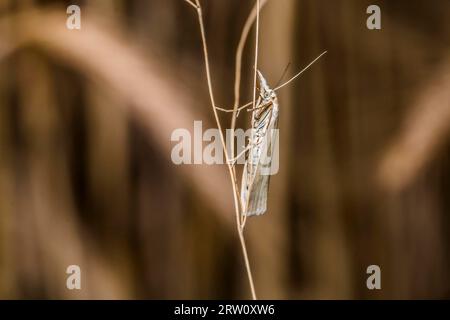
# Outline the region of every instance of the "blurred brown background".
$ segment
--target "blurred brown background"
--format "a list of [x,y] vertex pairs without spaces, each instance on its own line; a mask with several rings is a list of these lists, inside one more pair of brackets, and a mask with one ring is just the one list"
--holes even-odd
[[[230,183],[224,166],[174,166],[170,160],[170,134],[175,127],[192,129],[194,119],[212,127],[213,119],[208,100],[200,37],[195,11],[182,0],[96,0],[76,1],[0,0],[0,298],[250,298],[250,294],[236,232]],[[289,77],[326,49],[329,53],[300,78],[279,93],[280,107],[281,162],[279,174],[272,178],[268,214],[248,220],[246,235],[258,298],[312,299],[317,298],[449,298],[450,122],[450,1],[269,0],[261,15],[260,68],[273,87],[290,61]],[[232,106],[233,99],[234,55],[242,27],[254,2],[237,0],[203,0],[213,79],[219,106]],[[78,264],[82,271],[82,291],[68,291],[65,286],[67,265]],[[252,42],[244,54],[243,103],[251,96]],[[82,30],[72,32],[65,27],[67,5],[77,4],[81,6]],[[382,291],[369,291],[366,287],[366,268],[375,263],[382,269]],[[372,3],[381,6],[382,30],[373,31],[366,29],[366,7]],[[229,115],[222,115],[223,125],[229,127]],[[239,117],[239,127],[246,127],[245,116]]]

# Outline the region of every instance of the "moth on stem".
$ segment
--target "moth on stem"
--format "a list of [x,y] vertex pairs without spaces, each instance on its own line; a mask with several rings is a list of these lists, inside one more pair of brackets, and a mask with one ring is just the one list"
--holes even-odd
[[[259,42],[259,12],[269,0],[258,0],[255,4],[251,12],[247,18],[242,31],[236,52],[235,63],[234,99],[234,108],[229,112],[233,112],[231,120],[231,135],[233,138],[236,125],[236,121],[240,111],[239,107],[240,101],[240,91],[242,68],[242,61],[243,53],[247,40],[248,36],[255,21],[257,25],[256,38],[255,42]],[[234,157],[234,139],[231,139],[230,149],[232,160]],[[257,64],[257,57],[258,43],[255,47],[255,67]],[[232,167],[235,182],[237,180],[235,167]],[[241,220],[241,229],[243,230],[245,222]],[[240,201],[241,211],[244,209]],[[219,110],[223,110],[225,109],[217,108]]]
[[244,167],[241,185],[241,229],[244,229],[248,216],[265,214],[267,207],[268,190],[271,173],[272,174],[273,157],[276,156],[278,133],[278,120],[279,108],[276,90],[280,89],[288,84],[298,77],[321,57],[327,52],[325,51],[289,80],[273,89],[270,88],[262,74],[258,70],[260,92],[257,102],[255,100],[238,109],[239,110],[247,107],[251,104],[254,106],[248,111],[252,111],[251,126],[251,136],[248,144],[244,149],[237,157],[232,159],[233,163],[243,154],[248,153]]
[[[259,31],[260,8],[269,0],[256,0],[255,6],[247,19],[243,29],[236,53],[236,62],[234,92],[235,96],[233,109],[224,109],[216,106],[213,92],[208,52],[200,0],[184,0],[197,11],[202,40],[209,95],[216,123],[219,130],[221,143],[223,147],[232,185],[236,219],[236,224],[253,299],[256,299],[256,295],[243,232],[248,216],[263,214],[266,210],[269,178],[270,172],[265,174],[263,169],[271,171],[273,149],[276,139],[273,132],[277,130],[278,120],[278,103],[276,91],[287,85],[299,76],[319,59],[326,51],[321,54],[303,69],[283,84],[270,89],[266,81],[258,69]],[[249,152],[244,168],[240,191],[237,183],[236,172],[234,164],[234,132],[238,115],[240,111],[252,106],[248,111],[252,111],[252,132],[249,145],[245,148],[243,153]],[[239,108],[242,58],[244,47],[252,26],[256,22],[255,48],[254,65],[253,92],[252,101]],[[232,112],[231,127],[231,155],[228,154],[221,126],[217,111]],[[257,98],[257,87],[256,83],[259,76],[260,90],[259,97]],[[270,149],[271,155],[268,159],[267,155]],[[265,167],[260,162],[268,162]]]

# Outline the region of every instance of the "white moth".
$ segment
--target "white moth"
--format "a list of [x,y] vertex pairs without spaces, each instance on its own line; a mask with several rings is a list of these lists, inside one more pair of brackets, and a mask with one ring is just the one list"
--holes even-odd
[[[265,213],[267,209],[267,200],[270,175],[274,173],[274,160],[278,162],[278,126],[279,106],[276,91],[289,84],[311,66],[328,51],[325,51],[316,58],[304,68],[289,80],[273,89],[268,86],[267,82],[260,72],[257,70],[260,86],[260,93],[254,109],[253,110],[251,122],[252,127],[250,139],[248,146],[244,149],[243,153],[248,152],[243,172],[241,186],[241,199],[244,216],[261,215]],[[232,112],[233,110],[217,108],[221,111]],[[237,110],[247,108],[249,104],[245,105]]]
[[274,90],[270,89],[265,79],[259,71],[258,72],[260,87],[260,94],[254,109],[253,108],[251,123],[252,127],[250,139],[248,147],[248,154],[243,171],[241,187],[241,198],[244,215],[248,216],[264,214],[267,209],[267,203],[268,189],[274,152],[278,138],[278,116],[279,112],[277,95]]

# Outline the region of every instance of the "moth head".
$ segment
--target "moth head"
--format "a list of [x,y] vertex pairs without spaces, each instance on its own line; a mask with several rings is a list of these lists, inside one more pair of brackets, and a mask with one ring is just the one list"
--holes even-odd
[[265,78],[263,76],[259,70],[257,72],[258,74],[260,86],[260,95],[263,100],[268,101],[276,98],[276,94],[274,90],[270,89]]
[[276,94],[274,90],[270,89],[266,90],[265,90],[263,94],[263,99],[266,100],[272,100],[276,98]]

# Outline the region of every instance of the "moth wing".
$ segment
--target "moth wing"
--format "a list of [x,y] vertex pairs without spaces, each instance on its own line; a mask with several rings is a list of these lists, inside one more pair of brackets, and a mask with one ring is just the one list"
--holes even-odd
[[270,175],[261,175],[261,168],[258,166],[257,172],[256,172],[254,177],[252,186],[249,192],[249,198],[248,207],[246,208],[245,215],[249,216],[256,215],[261,215],[265,213],[267,209],[267,200],[268,190]]
[[[244,167],[241,199],[243,202],[244,214],[248,216],[257,215],[261,215],[265,213],[267,209],[267,203],[268,191],[271,173],[271,168],[273,164],[272,159],[275,153],[276,144],[278,140],[278,130],[274,130],[278,128],[278,113],[273,113],[267,129],[267,135],[264,141],[260,159],[259,159],[258,163],[253,165],[247,161]],[[246,208],[247,203],[248,207]]]

